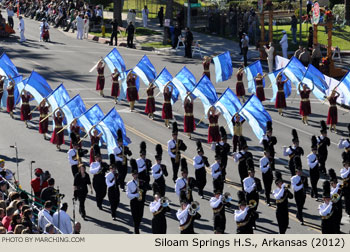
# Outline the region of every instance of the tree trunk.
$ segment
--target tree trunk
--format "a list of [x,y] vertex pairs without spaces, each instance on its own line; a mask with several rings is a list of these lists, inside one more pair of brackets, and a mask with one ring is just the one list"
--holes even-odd
[[345,0],[345,19],[347,24],[350,25],[350,0]]
[[113,18],[117,20],[119,26],[122,26],[122,0],[113,0],[114,5],[113,6]]
[[[170,19],[170,25],[173,25],[173,0],[168,0],[166,4],[165,19]],[[168,44],[169,34],[168,35],[170,27],[164,27],[164,31],[163,42],[164,45]]]

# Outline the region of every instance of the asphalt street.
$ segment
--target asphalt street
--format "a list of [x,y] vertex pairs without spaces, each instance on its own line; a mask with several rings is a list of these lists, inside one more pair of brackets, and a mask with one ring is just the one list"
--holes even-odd
[[[105,69],[106,83],[105,92],[106,98],[101,98],[95,89],[97,72],[89,73],[89,71],[99,58],[106,55],[113,47],[86,40],[81,41],[56,29],[50,29],[51,43],[39,42],[39,23],[29,19],[25,19],[27,43],[19,44],[19,36],[0,41],[1,51],[5,51],[24,77],[28,77],[33,69],[44,77],[53,89],[63,82],[71,97],[79,93],[88,108],[97,103],[106,114],[114,105],[124,120],[128,136],[133,142],[130,146],[135,159],[139,157],[139,144],[142,140],[147,142],[147,157],[154,162],[155,146],[159,142],[163,147],[163,163],[168,166],[169,176],[166,180],[167,188],[166,196],[171,200],[171,212],[167,217],[168,233],[177,234],[179,224],[175,214],[180,205],[174,190],[174,184],[171,180],[172,173],[170,159],[166,152],[166,145],[171,136],[171,129],[167,129],[161,119],[161,111],[163,99],[161,95],[156,98],[157,108],[155,120],[151,120],[143,113],[146,100],[146,86],[141,82],[139,94],[141,99],[135,106],[137,112],[129,112],[129,105],[125,102],[115,105],[110,93],[111,81],[109,70]],[[30,161],[35,160],[33,168],[40,167],[45,170],[49,170],[65,197],[63,201],[68,202],[69,206],[68,213],[72,217],[73,179],[67,156],[69,145],[68,135],[65,136],[66,144],[61,152],[56,151],[56,146],[45,140],[38,132],[38,114],[35,113],[28,130],[19,118],[19,108],[17,108],[14,121],[4,110],[0,114],[0,158],[7,160],[7,168],[16,171],[15,151],[8,146],[17,144],[19,153],[19,172],[20,182],[23,188],[30,191]],[[274,134],[278,140],[276,148],[276,168],[282,172],[284,180],[290,182],[290,174],[286,166],[288,160],[283,155],[283,147],[291,144],[291,129],[297,129],[299,136],[300,144],[304,149],[306,155],[302,158],[305,175],[308,171],[306,156],[310,151],[312,135],[319,134],[319,122],[326,119],[329,104],[324,104],[311,96],[312,114],[309,119],[310,126],[303,125],[299,116],[299,98],[294,89],[292,94],[287,100],[287,107],[283,117],[279,115],[271,102],[265,100],[264,104],[273,119]],[[106,196],[102,212],[97,207],[93,195],[89,195],[86,202],[87,220],[82,220],[76,208],[76,219],[82,223],[82,233],[132,233],[133,229],[129,203],[125,193],[121,193],[121,202],[117,211],[117,221],[113,221],[109,212],[109,202]],[[128,69],[134,67],[144,54],[148,56],[158,73],[166,66],[173,77],[184,65],[192,72],[198,81],[202,74],[202,65],[199,59],[188,59],[178,56],[166,56],[154,53],[118,47]],[[173,107],[175,119],[179,124],[180,131],[179,138],[183,139],[188,148],[183,155],[188,160],[189,176],[194,176],[194,170],[191,159],[196,155],[196,139],[202,140],[205,153],[210,163],[214,162],[214,153],[206,142],[208,122],[204,120],[197,128],[192,141],[183,132],[183,110],[179,100]],[[317,208],[320,203],[311,198],[308,193],[304,211],[305,226],[301,226],[295,216],[296,212],[295,200],[290,200],[290,217],[288,233],[320,233],[321,220]],[[326,168],[334,168],[338,176],[342,167],[341,152],[337,147],[338,140],[347,134],[347,125],[349,118],[348,110],[339,109],[338,134],[329,132],[331,143]],[[237,233],[233,215],[234,211],[237,207],[237,191],[241,189],[237,165],[230,156],[227,168],[229,182],[224,186],[224,192],[230,192],[234,200],[231,208],[226,210],[226,233]],[[208,201],[212,195],[212,178],[208,170],[205,199],[200,199],[195,191],[193,196],[200,204],[201,220],[195,222],[195,232],[205,234],[213,233],[213,213]],[[259,216],[256,233],[279,233],[275,213],[275,205],[267,206],[264,201],[264,195],[260,195]],[[246,122],[243,133],[254,156],[257,177],[261,178],[258,162],[262,154],[262,147]],[[151,216],[148,205],[152,199],[151,192],[148,192],[141,229],[141,233],[151,233]],[[228,87],[235,91],[235,76],[232,79],[223,83],[214,84],[219,96]],[[203,117],[203,107],[200,101],[196,99],[194,114],[197,122]],[[347,234],[350,228],[349,219],[344,212],[341,230]],[[272,90],[268,82],[264,92],[268,98],[272,98]],[[213,64],[210,71],[213,80],[215,76]],[[226,122],[221,116],[219,124],[225,126]],[[106,162],[107,152],[105,147],[102,151]],[[87,149],[90,143],[84,140],[84,145]],[[322,188],[322,180],[320,180],[317,187]],[[15,19],[15,26],[18,26],[18,19]],[[33,108],[38,104],[31,102]],[[127,180],[132,179],[129,172]],[[231,138],[228,143],[232,144]]]

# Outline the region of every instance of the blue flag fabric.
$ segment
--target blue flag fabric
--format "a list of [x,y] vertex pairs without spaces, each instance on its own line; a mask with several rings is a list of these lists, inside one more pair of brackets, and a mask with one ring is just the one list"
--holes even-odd
[[[256,90],[255,85],[255,81],[254,79],[257,75],[259,72],[262,76],[263,74],[262,66],[260,60],[259,60],[257,61],[256,61],[250,65],[246,67],[245,66],[244,72],[246,73],[248,84],[248,92],[253,93],[255,93]],[[265,87],[265,81],[263,78],[263,87]]]
[[[273,92],[273,96],[271,100],[269,101],[273,102],[277,99],[276,98],[278,90],[276,79],[277,75],[284,69],[279,69],[275,71],[268,74],[268,78],[269,78],[271,83]],[[284,88],[285,98],[289,97],[292,91],[291,81],[290,83],[289,79],[284,85]],[[287,79],[285,75],[283,73],[282,75],[282,81],[284,81]]]
[[342,96],[345,105],[350,106],[350,70],[342,79],[338,87],[339,91],[341,92],[343,97]]
[[179,95],[179,91],[172,81],[173,77],[172,76],[165,67],[164,67],[162,71],[160,73],[156,78],[154,82],[154,83],[159,89],[162,94],[164,93],[164,88],[166,84],[170,81],[171,82],[169,85],[173,86],[172,99],[171,101],[173,105],[177,100]]
[[53,91],[50,86],[47,82],[41,75],[34,71],[33,70],[25,86],[25,90],[27,90],[33,96],[35,100],[39,103]]
[[84,127],[85,131],[88,133],[94,125],[96,125],[103,119],[104,115],[103,111],[101,109],[98,104],[95,104],[95,105],[88,109],[85,113],[80,116],[78,120],[80,124]]
[[305,74],[306,70],[304,66],[298,59],[293,56],[285,67],[283,71],[283,74],[289,78],[289,79],[292,83],[297,88],[300,81],[302,81],[303,78]]
[[121,129],[123,137],[123,145],[127,145],[131,143],[130,139],[126,136],[126,132],[124,124],[122,119],[117,111],[113,108],[101,119],[96,128],[103,133],[102,137],[105,142],[106,142],[108,150],[108,154],[113,153],[113,149],[117,146],[117,137],[118,139],[117,133],[118,129]]
[[118,69],[119,73],[123,73],[127,70],[126,69],[125,63],[121,55],[117,49],[115,47],[111,52],[110,51],[104,59],[104,60],[106,64],[109,68],[112,73],[113,73],[115,68]]
[[[120,89],[120,94],[118,98],[119,101],[123,99],[126,99],[127,87],[127,82],[126,77],[125,78],[121,80],[122,81]],[[139,91],[140,85],[139,78],[137,75],[136,81],[136,85],[137,91]],[[125,76],[126,76],[127,76],[130,71],[132,71],[132,69],[130,69],[125,72]],[[135,73],[134,71],[133,73]]]
[[267,121],[271,121],[271,117],[268,112],[264,109],[264,107],[258,97],[254,95],[251,95],[250,97],[240,110],[239,114],[248,122],[257,138],[260,140],[262,139],[264,134],[265,134],[266,130]]
[[326,92],[328,88],[328,86],[326,82],[325,77],[317,68],[310,64],[309,65],[302,80],[302,82],[308,86],[311,90],[313,87],[313,93],[317,99],[323,101],[325,96],[326,96]]
[[232,135],[234,134],[232,121],[232,117],[240,110],[242,106],[239,99],[229,87],[225,91],[218,100],[215,105],[216,107],[220,109],[222,114],[226,120],[230,130],[230,132]]
[[8,57],[6,53],[3,53],[0,57],[0,74],[7,77],[7,79],[10,75],[12,78],[19,75],[18,71],[16,67],[12,62],[9,57]]
[[201,79],[197,84],[193,90],[193,94],[201,99],[202,103],[203,103],[204,109],[205,118],[207,118],[207,113],[210,107],[215,104],[218,99],[218,97],[215,89],[213,85],[209,79],[206,75],[203,75]]
[[69,125],[75,118],[79,118],[85,111],[86,113],[86,108],[84,103],[79,94],[75,96],[64,105],[61,108],[65,116],[66,121],[67,119],[67,124]]
[[70,99],[70,97],[68,93],[63,84],[61,84],[47,97],[46,98],[51,107],[52,111],[56,110],[59,107],[61,107],[65,105]]
[[231,77],[233,73],[232,62],[231,57],[229,51],[226,51],[226,52],[219,55],[213,58],[214,63],[215,67],[216,81],[216,83],[225,81],[231,78]]
[[187,92],[191,92],[196,85],[196,80],[193,74],[185,67],[183,67],[172,80],[172,84],[173,82],[174,84],[179,91],[180,96],[182,100],[183,102],[187,94]]
[[146,55],[144,55],[137,65],[134,67],[133,71],[139,76],[146,86],[148,86],[150,82],[154,81],[154,80],[157,76],[156,70]]

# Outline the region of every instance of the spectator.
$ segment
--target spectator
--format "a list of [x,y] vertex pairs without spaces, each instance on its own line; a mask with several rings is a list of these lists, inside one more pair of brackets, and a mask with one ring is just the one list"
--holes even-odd
[[318,69],[319,69],[319,64],[322,58],[322,54],[320,49],[319,44],[314,44],[312,53],[311,57],[312,63],[312,65]]
[[26,228],[30,230],[30,233],[34,233],[33,222],[32,223],[33,214],[32,210],[28,207],[30,206],[24,206],[22,209],[22,210],[25,209],[22,216],[21,224],[25,226]]
[[185,42],[184,40],[185,46],[185,57],[190,58],[192,58],[192,49],[193,39],[193,35],[188,26],[187,28],[186,26],[185,31],[186,31],[185,38]]
[[12,220],[12,218],[16,209],[13,207],[7,207],[6,210],[6,216],[2,219],[2,223],[3,225],[6,229],[7,231],[9,228],[10,224]]
[[0,226],[2,226],[2,219],[6,216],[5,211],[3,208],[0,208]]
[[14,214],[10,223],[9,228],[8,226],[8,231],[14,231],[17,225],[21,223],[21,216],[18,214]]
[[71,9],[70,12],[70,19],[68,24],[65,30],[63,31],[68,32],[71,27],[72,27],[72,32],[74,32],[74,22],[76,18],[76,13],[74,9]]
[[241,40],[242,50],[243,58],[244,62],[244,66],[247,66],[248,65],[247,62],[248,46],[249,44],[249,37],[245,34],[247,33],[243,33]]
[[47,234],[53,234],[55,233],[55,229],[53,224],[49,223],[48,223],[45,225],[44,232],[42,233]]
[[[63,203],[59,213],[57,211],[53,216],[53,224],[64,234],[71,234],[72,232],[72,227],[69,215],[66,213],[68,208],[68,204],[67,203]],[[60,221],[58,222],[58,217]],[[59,216],[57,215],[61,215]]]
[[24,35],[25,27],[24,21],[22,17],[22,16],[17,17],[19,18],[19,22],[18,29],[20,33],[20,43],[22,43],[26,41],[26,39]]
[[48,180],[49,178],[49,172],[45,172],[45,174],[41,168],[36,168],[34,171],[36,178],[32,179],[31,184],[35,197],[35,201],[39,201],[39,199],[41,195],[42,190],[48,186],[47,178]]
[[13,20],[14,13],[12,4],[10,4],[7,8],[8,22],[9,26],[13,29],[14,25],[14,21]]
[[295,50],[294,57],[296,57],[298,60],[300,55],[303,51],[303,48],[300,44],[299,47],[296,51]]
[[172,42],[172,47],[174,50],[177,46],[179,38],[180,35],[181,37],[181,30],[178,24],[176,24],[174,29],[174,33],[173,37],[174,35]]
[[130,48],[134,48],[133,44],[133,40],[135,32],[135,28],[132,22],[131,21],[126,29],[126,33],[128,34],[127,39],[127,47]]
[[81,226],[80,222],[76,222],[74,226],[74,229],[73,234],[80,234],[81,230]]
[[117,46],[118,42],[117,44],[118,40],[117,36],[118,34],[118,21],[115,19],[113,19],[111,23],[112,27],[112,31],[109,45],[112,46],[113,44],[113,39],[115,39],[115,46]]
[[307,8],[307,11],[306,11],[309,18],[310,20],[310,13],[312,9],[313,4],[312,0],[307,0],[307,6],[306,4]]
[[295,15],[293,15],[291,19],[291,23],[292,39],[292,43],[295,44],[297,43],[296,37],[297,29],[297,23],[298,23],[297,19]]
[[145,27],[146,29],[147,26],[149,11],[147,7],[147,5],[145,5],[143,10],[142,11],[143,27]]
[[164,7],[160,7],[158,14],[158,16],[160,27],[163,27],[164,15]]
[[6,234],[6,229],[4,227],[0,226],[0,234]]
[[103,18],[103,14],[102,10],[100,6],[96,6],[96,20],[97,24],[100,24]]
[[270,73],[273,72],[274,55],[274,47],[272,46],[272,42],[270,42],[268,47],[266,46],[264,46],[265,51],[267,55],[267,58],[269,70]]
[[43,202],[50,201],[51,201],[54,207],[57,207],[57,192],[55,188],[54,189],[55,182],[54,178],[49,178],[48,181],[48,187],[44,188],[42,192],[40,197]]
[[25,228],[25,226],[21,224],[20,224],[16,225],[16,226],[13,232],[15,233],[13,234],[22,234],[22,232]]
[[14,201],[16,202],[15,206],[16,204],[16,209],[15,214],[19,214],[19,215],[21,214],[21,210],[24,205],[24,201],[22,200],[18,200]]
[[279,43],[280,43],[282,49],[282,53],[284,58],[288,58],[288,52],[287,54],[288,48],[288,38],[287,34],[285,30],[283,30],[282,33],[283,34],[282,38]]
[[41,231],[44,231],[47,223],[53,223],[53,219],[50,213],[52,209],[52,202],[50,201],[46,201],[44,205],[44,209],[39,212],[38,215],[38,225]]
[[132,22],[133,12],[132,8],[131,10],[130,8],[127,15],[127,24],[130,24],[128,23]]
[[85,15],[84,18],[84,38],[87,39],[88,39],[89,27],[90,23],[89,25],[89,19],[88,15]]
[[21,234],[32,234],[30,230],[27,228],[24,229],[24,231],[23,229]]
[[81,13],[77,16],[76,20],[77,32],[77,39],[81,40],[83,39],[84,27],[83,13]]
[[7,182],[6,182],[3,180],[1,180],[0,183],[0,200],[7,200],[8,196],[7,195]]
[[311,60],[311,57],[309,51],[305,48],[304,48],[302,53],[300,54],[299,59],[304,66],[307,67]]

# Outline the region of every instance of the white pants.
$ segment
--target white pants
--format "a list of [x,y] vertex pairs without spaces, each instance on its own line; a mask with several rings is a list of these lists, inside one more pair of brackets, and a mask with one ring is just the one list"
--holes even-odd
[[148,18],[146,17],[144,17],[143,20],[143,27],[147,27]]
[[77,29],[77,39],[78,39],[82,40],[83,38],[83,28],[79,28],[81,29]]
[[88,38],[89,28],[90,27],[84,27],[84,38],[88,39],[86,38]]
[[274,62],[272,58],[272,60],[268,59],[268,63],[269,73],[273,72],[273,66]]
[[288,56],[287,49],[289,48],[286,48],[282,47],[282,53],[284,58],[288,58]]
[[24,30],[20,31],[20,42],[25,42],[26,40],[26,39],[24,35]]

